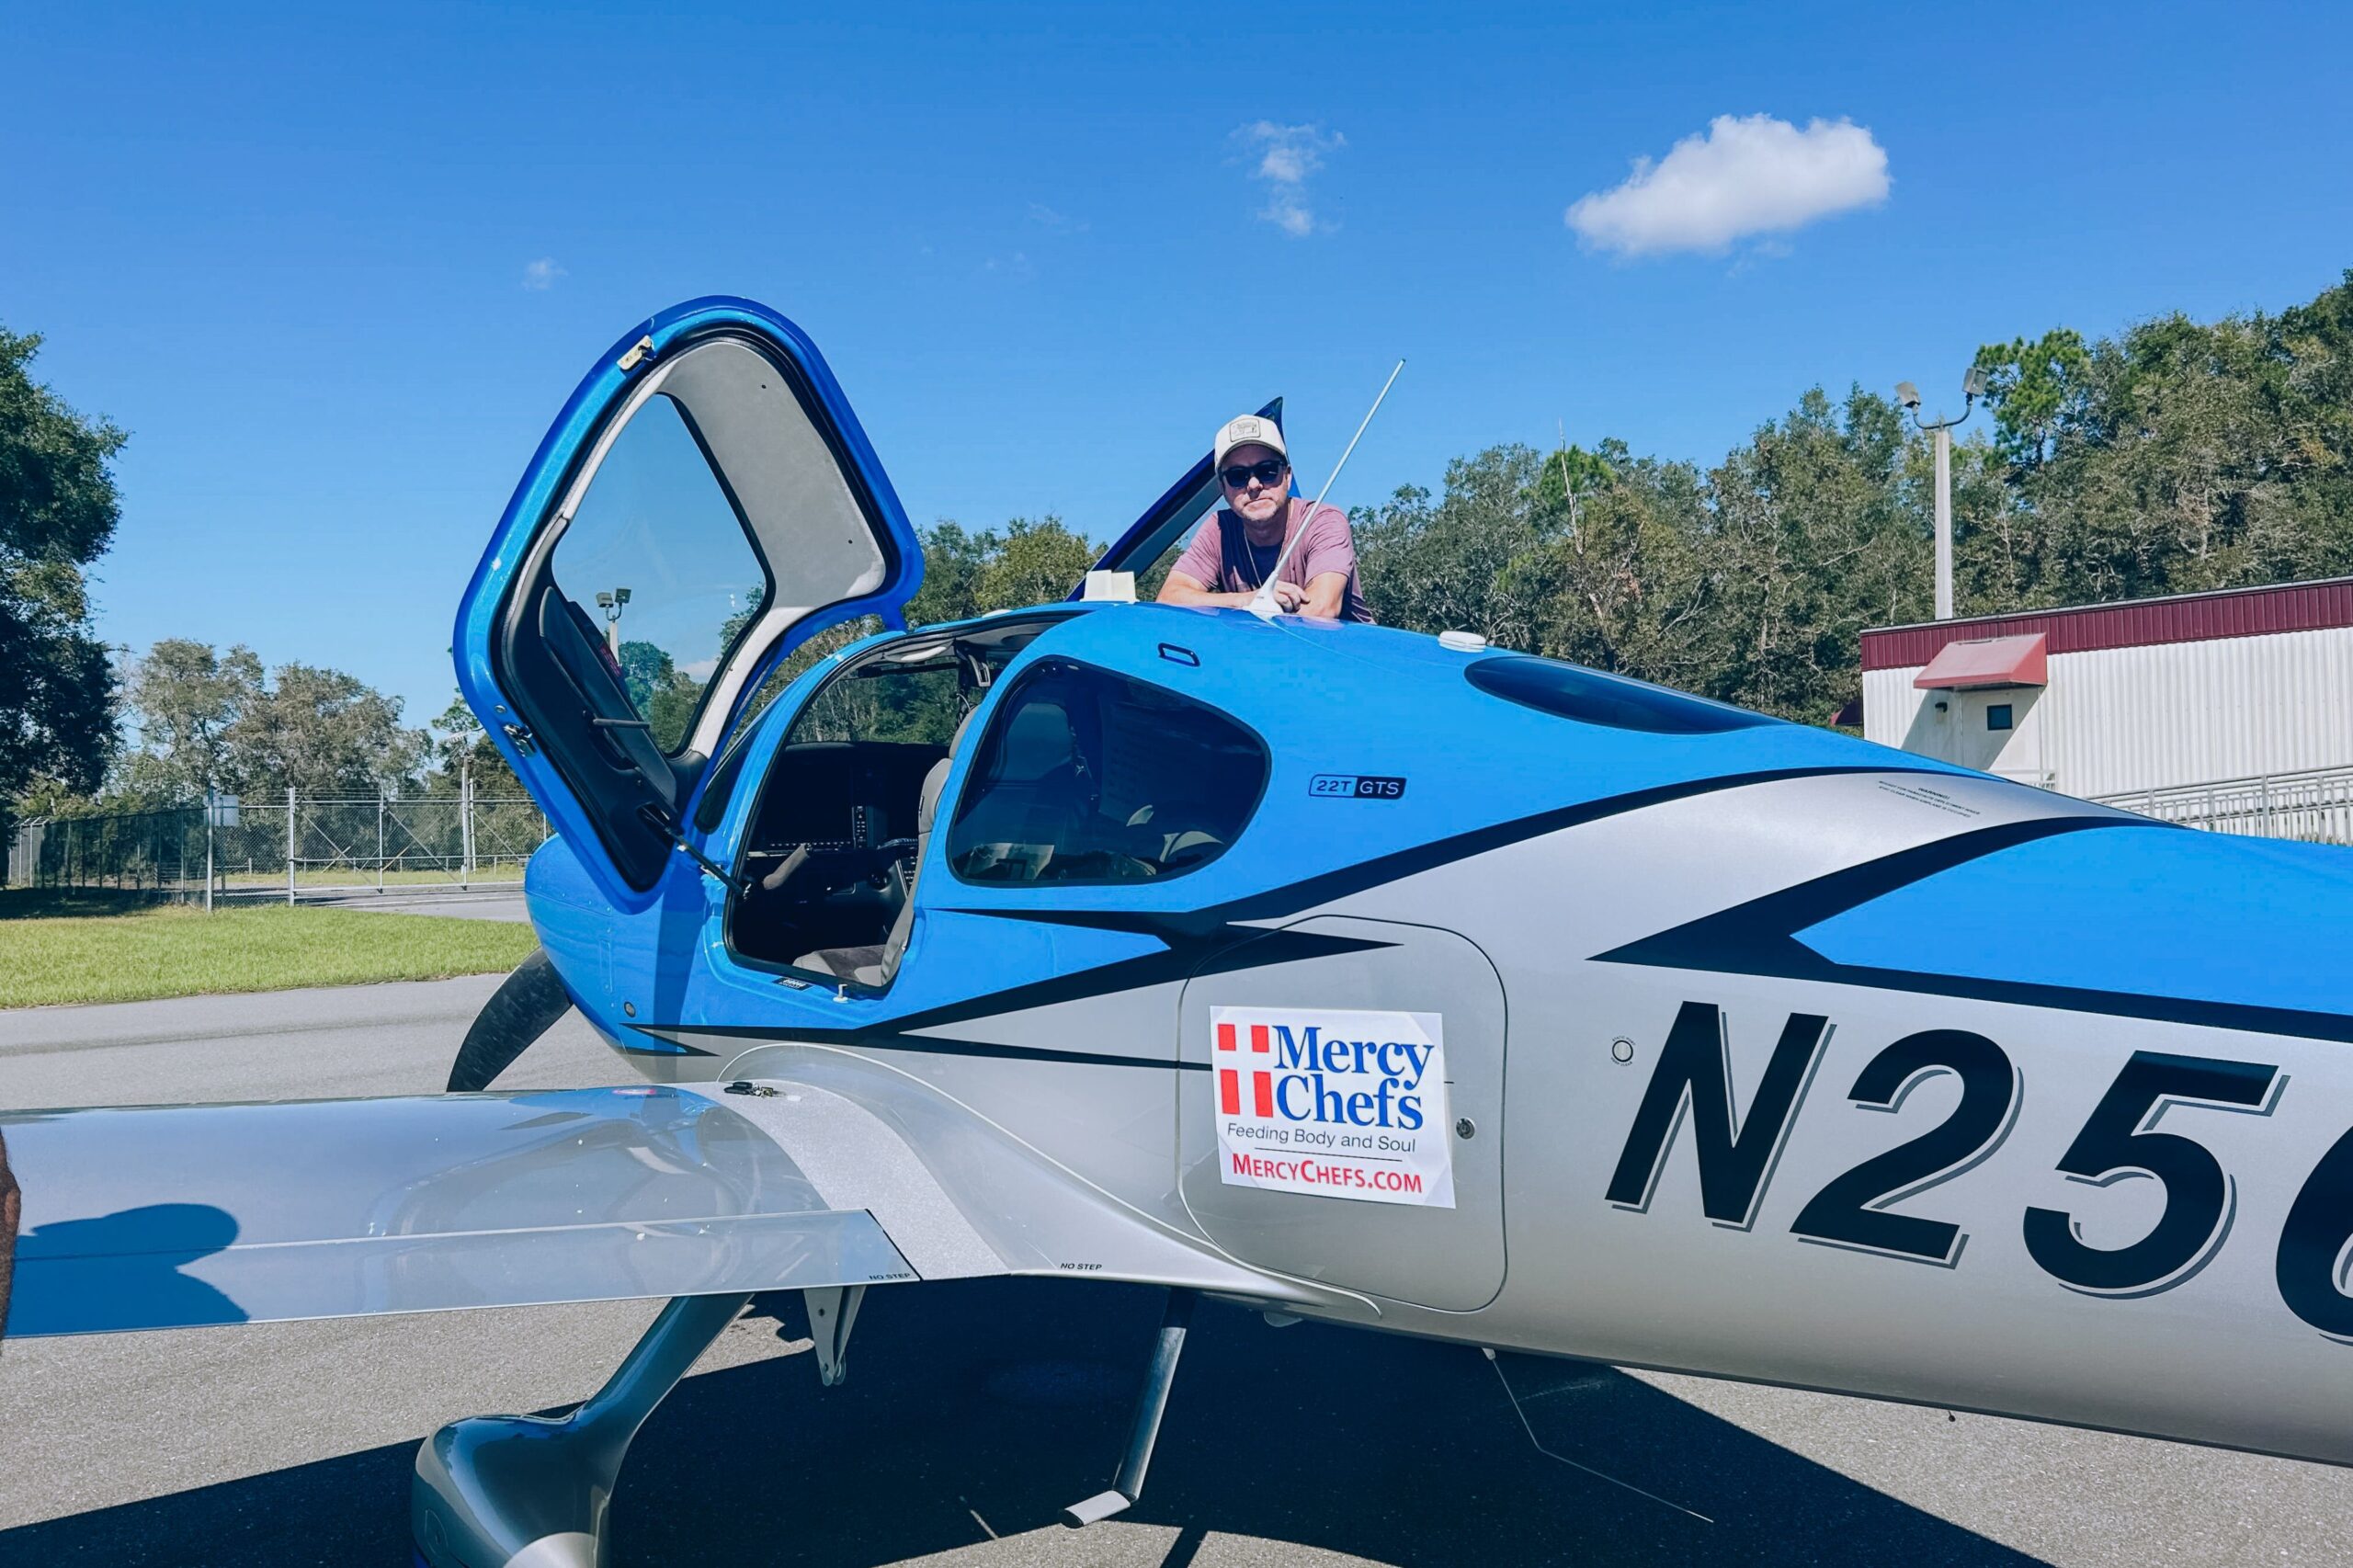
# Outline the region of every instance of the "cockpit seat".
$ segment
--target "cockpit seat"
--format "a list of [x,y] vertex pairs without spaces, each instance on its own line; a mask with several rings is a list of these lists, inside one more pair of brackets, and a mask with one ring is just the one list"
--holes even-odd
[[[884,945],[865,945],[815,950],[793,960],[793,967],[830,975],[859,984],[880,987],[885,983],[882,965],[888,947]],[[895,938],[898,933],[895,924],[892,935]]]
[[879,988],[889,986],[911,937],[915,909],[914,893],[927,852],[939,802],[955,753],[972,722],[970,714],[957,731],[949,754],[933,764],[924,778],[918,795],[914,872],[910,875],[904,898],[883,944],[817,949],[793,960],[792,967],[829,975],[864,986]]

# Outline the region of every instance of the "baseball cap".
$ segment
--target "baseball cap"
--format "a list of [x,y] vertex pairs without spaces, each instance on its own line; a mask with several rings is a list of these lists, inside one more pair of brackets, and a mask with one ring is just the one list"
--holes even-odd
[[1280,429],[1272,419],[1254,415],[1245,415],[1231,420],[1220,428],[1214,439],[1212,450],[1212,469],[1222,466],[1229,452],[1236,447],[1252,444],[1266,446],[1288,460],[1288,450]]

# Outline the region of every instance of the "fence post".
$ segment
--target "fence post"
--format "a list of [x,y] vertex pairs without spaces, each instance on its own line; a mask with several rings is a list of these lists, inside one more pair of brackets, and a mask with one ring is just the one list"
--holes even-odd
[[380,785],[379,808],[377,828],[379,886],[380,894],[385,891],[386,795]]
[[287,805],[288,814],[286,853],[287,862],[287,903],[290,908],[294,906],[296,899],[297,825],[297,788],[290,783],[287,792]]
[[211,791],[208,789],[205,809],[205,884],[204,907],[208,915],[213,911],[215,869],[214,865],[214,821],[216,813]]
[[473,800],[470,764],[469,760],[461,763],[461,790],[460,797],[462,860],[460,884],[461,892],[469,890],[474,869],[474,835]]

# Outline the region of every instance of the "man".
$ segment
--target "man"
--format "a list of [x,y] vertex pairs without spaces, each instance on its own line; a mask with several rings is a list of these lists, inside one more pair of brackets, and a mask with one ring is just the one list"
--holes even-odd
[[1213,442],[1212,461],[1226,505],[1209,517],[1175,564],[1157,597],[1162,604],[1249,606],[1290,542],[1290,550],[1271,591],[1281,610],[1324,619],[1370,622],[1374,619],[1360,590],[1352,533],[1344,512],[1292,497],[1287,450],[1281,430],[1269,419],[1245,415],[1223,425]]

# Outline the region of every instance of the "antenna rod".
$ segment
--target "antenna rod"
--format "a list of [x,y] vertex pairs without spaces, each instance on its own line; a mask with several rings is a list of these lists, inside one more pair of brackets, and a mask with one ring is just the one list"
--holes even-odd
[[[1305,517],[1307,522],[1312,522],[1373,417],[1406,363],[1402,357],[1380,391]],[[1297,533],[1288,537],[1274,564],[1261,583],[1249,607],[1250,611],[1264,618],[1279,612],[1272,590],[1294,546],[1306,530],[1304,522]]]

